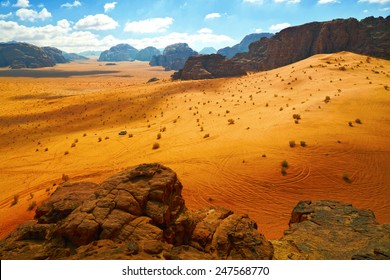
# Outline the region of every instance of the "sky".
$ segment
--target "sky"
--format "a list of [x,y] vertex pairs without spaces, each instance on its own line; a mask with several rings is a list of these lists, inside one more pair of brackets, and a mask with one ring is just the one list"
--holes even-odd
[[11,41],[26,42],[40,46],[53,46],[67,52],[78,52],[90,50],[102,51],[120,43],[126,43],[140,49],[150,46],[162,48],[174,43],[184,42],[198,52],[204,47],[220,48],[233,45],[241,41],[244,36],[253,33],[268,32],[275,33],[287,27],[314,21],[326,21],[338,18],[348,18],[353,17],[359,20],[369,16],[388,16],[390,12],[390,0],[186,0],[113,0],[0,0],[0,41],[5,42]]

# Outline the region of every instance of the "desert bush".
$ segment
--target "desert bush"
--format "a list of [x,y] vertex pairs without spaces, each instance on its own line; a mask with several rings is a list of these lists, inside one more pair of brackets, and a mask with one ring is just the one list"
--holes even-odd
[[76,146],[76,143],[72,143],[71,145],[71,149],[72,148]]
[[293,119],[298,120],[302,119],[301,118],[300,114],[293,114]]
[[161,139],[161,133],[158,133],[157,136],[157,140]]
[[69,176],[65,174],[62,174],[62,180],[65,182],[69,180]]
[[129,133],[131,134],[128,134],[128,137],[131,138],[133,137],[133,134]]
[[358,117],[355,121],[355,123],[360,124],[362,124],[362,122]]
[[289,146],[292,148],[296,146],[296,144],[294,140],[290,140],[289,142]]
[[160,144],[158,143],[154,143],[152,147],[153,150],[159,149],[160,148]]
[[32,211],[36,206],[36,201],[32,201],[29,206],[28,205],[27,211]]
[[208,134],[209,133],[205,134],[203,138],[209,138],[211,136]]
[[307,145],[305,141],[300,141],[301,148],[302,147],[306,147]]
[[328,96],[326,96],[324,102],[326,103],[330,102],[330,97]]
[[13,197],[13,201],[11,203],[11,207],[17,204],[18,203],[19,195],[14,195]]
[[281,172],[281,173],[283,176],[287,175],[287,171],[286,168],[282,167]]
[[233,119],[228,119],[228,125],[233,125],[235,122]]
[[339,66],[339,70],[344,71],[346,71],[347,70],[345,66],[341,66],[340,68]]
[[98,142],[101,142],[102,140],[102,138],[100,136],[98,139]]
[[350,183],[351,181],[348,173],[344,173],[342,177],[342,178],[345,182]]
[[281,166],[284,168],[288,168],[289,166],[287,161],[285,160],[281,162]]
[[353,127],[353,123],[350,121],[349,120],[348,125],[351,127]]
[[64,155],[68,155],[69,153],[69,151],[65,151],[64,154]]

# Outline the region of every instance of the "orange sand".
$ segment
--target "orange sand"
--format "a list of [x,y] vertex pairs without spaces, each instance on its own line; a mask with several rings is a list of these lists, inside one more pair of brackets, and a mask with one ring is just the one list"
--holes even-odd
[[[270,239],[279,238],[287,228],[291,211],[299,200],[318,199],[336,200],[352,203],[355,207],[372,209],[380,223],[390,223],[390,88],[390,62],[344,52],[330,55],[318,55],[292,65],[261,73],[251,74],[245,77],[199,81],[170,81],[169,76],[173,73],[138,62],[107,66],[95,61],[58,65],[52,69],[67,71],[109,70],[119,72],[102,75],[74,76],[67,78],[0,78],[0,158],[0,237],[3,237],[22,221],[32,218],[34,211],[26,211],[32,201],[39,203],[50,195],[61,181],[62,174],[68,175],[72,181],[85,180],[98,182],[126,167],[148,162],[161,162],[176,171],[184,186],[183,195],[190,210],[217,204],[240,213],[246,213],[258,223],[259,229]],[[287,159],[289,166],[286,177],[282,175],[280,163]],[[117,135],[121,129],[126,129],[133,137]],[[161,78],[160,82],[145,84],[151,77]],[[293,114],[301,114],[300,124],[294,123]],[[18,203],[10,208],[14,195],[18,195]],[[348,172],[351,182],[347,183],[341,177]],[[295,140],[297,146],[290,149],[289,140]],[[157,141],[161,148],[153,150],[151,146]],[[307,147],[300,147],[300,140],[306,141]],[[157,140],[157,135],[164,127],[161,139]],[[323,102],[326,96],[330,97],[330,103]],[[233,119],[235,123],[228,126],[228,119]],[[354,123],[358,117],[363,124]],[[350,120],[354,127],[347,125]]]

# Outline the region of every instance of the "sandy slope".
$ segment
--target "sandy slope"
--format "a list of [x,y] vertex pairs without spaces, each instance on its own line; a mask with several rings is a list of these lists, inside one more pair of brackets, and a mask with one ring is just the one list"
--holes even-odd
[[[159,162],[175,169],[184,185],[184,196],[187,206],[192,209],[213,205],[225,206],[239,213],[247,213],[258,222],[259,230],[269,238],[279,238],[287,227],[291,210],[300,199],[330,199],[353,203],[355,207],[372,209],[380,223],[390,222],[390,117],[390,85],[390,62],[348,53],[318,55],[292,65],[266,72],[251,74],[246,77],[200,81],[169,82],[170,73],[157,68],[151,68],[144,63],[120,63],[115,66],[106,66],[97,62],[74,63],[56,66],[55,70],[72,71],[112,70],[118,73],[60,78],[0,78],[0,151],[2,159],[0,163],[0,236],[4,236],[18,223],[32,216],[34,212],[26,210],[32,201],[39,202],[48,196],[62,180],[62,173],[74,180],[89,180],[97,182],[126,167],[146,162]],[[282,160],[288,161],[289,167],[285,176],[280,173]],[[155,76],[164,79],[156,83],[146,84],[147,79]],[[133,137],[117,135],[121,129],[126,129]],[[301,114],[300,124],[294,123],[293,114]],[[17,204],[10,207],[14,195],[19,195]],[[346,172],[352,182],[345,182],[342,177]],[[153,150],[152,145],[158,141],[160,149]],[[288,145],[294,139],[297,145],[293,149]],[[301,147],[299,141],[306,141],[307,147]],[[234,124],[228,125],[228,119],[234,119]],[[329,103],[324,102],[327,95],[331,98]],[[363,124],[354,123],[358,117]]]

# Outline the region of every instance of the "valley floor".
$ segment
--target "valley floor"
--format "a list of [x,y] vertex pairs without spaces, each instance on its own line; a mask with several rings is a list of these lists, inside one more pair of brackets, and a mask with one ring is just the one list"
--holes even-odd
[[[57,65],[54,70],[73,74],[56,75],[46,78],[35,74],[28,77],[2,77],[6,69],[0,69],[0,175],[0,237],[4,237],[20,222],[31,218],[35,212],[26,210],[47,198],[67,176],[72,181],[85,180],[97,182],[127,167],[148,162],[158,162],[174,169],[184,186],[183,195],[187,206],[192,209],[215,205],[231,209],[237,213],[247,214],[258,223],[259,230],[269,239],[280,238],[287,227],[292,209],[301,200],[335,200],[351,203],[358,208],[372,209],[380,223],[390,223],[390,75],[390,61],[382,60],[344,52],[335,54],[318,55],[297,63],[270,71],[250,74],[246,77],[197,81],[170,81],[170,72],[138,62],[107,66],[95,61]],[[152,77],[160,78],[157,83],[145,83]],[[119,130],[127,130],[127,136],[118,135]],[[287,161],[288,167],[282,170],[282,161]],[[152,148],[155,143],[160,144],[158,149]],[[89,72],[81,76],[76,72]]]

